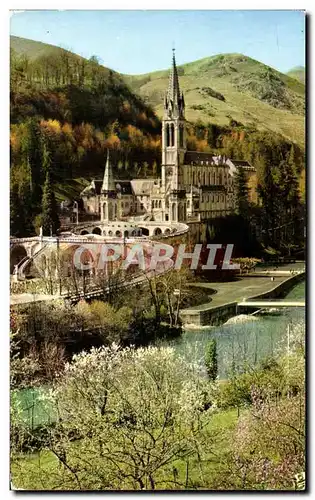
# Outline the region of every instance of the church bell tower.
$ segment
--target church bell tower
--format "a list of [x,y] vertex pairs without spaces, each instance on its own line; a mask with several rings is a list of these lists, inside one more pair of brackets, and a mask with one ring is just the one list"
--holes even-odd
[[177,68],[175,58],[175,49],[173,49],[172,65],[169,78],[169,84],[165,95],[164,104],[164,114],[162,122],[162,187],[165,205],[164,210],[164,220],[177,221],[184,221],[186,218],[186,193],[183,184],[183,170],[184,158],[186,150],[186,131],[185,108],[184,96],[180,91]]

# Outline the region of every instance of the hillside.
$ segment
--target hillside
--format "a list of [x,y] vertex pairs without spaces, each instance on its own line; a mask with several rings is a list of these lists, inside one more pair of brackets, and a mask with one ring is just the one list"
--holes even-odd
[[31,60],[37,59],[39,57],[43,56],[59,54],[61,52],[70,52],[59,47],[52,45],[11,35],[10,38],[10,45],[20,56],[25,55]]
[[[302,146],[304,145],[305,85],[301,82],[303,73],[302,68],[295,68],[286,75],[279,72],[255,60],[240,54],[225,54],[206,58],[179,66],[180,84],[185,93],[186,109],[186,116],[189,121],[196,121],[200,119],[204,122],[225,126],[229,124],[231,119],[241,123],[247,126],[278,133]],[[163,112],[163,96],[168,83],[169,68],[165,70],[136,76],[122,75],[111,71],[115,78],[128,84],[134,92],[140,95],[155,110],[160,118]],[[64,57],[68,54],[76,57],[78,61],[86,61],[85,59],[61,48],[35,41],[11,36],[11,47],[20,55],[26,55],[31,61],[42,58],[48,58]],[[100,65],[98,69],[103,68],[107,74],[110,70]]]
[[[132,178],[136,175],[149,175],[157,171],[160,161],[160,142],[161,124],[154,111],[135,93],[131,90],[120,75],[99,64],[96,57],[87,60],[69,51],[14,37],[10,53],[10,149],[11,233],[16,235],[23,234],[34,234],[34,230],[39,227],[39,217],[42,211],[43,187],[49,177],[50,188],[57,200],[77,198],[89,178],[102,178],[107,151],[111,149],[111,161],[120,178]],[[36,58],[37,47],[40,53]]]
[[287,72],[287,75],[291,77],[296,79],[304,84],[305,84],[305,67],[301,66],[298,66],[291,69],[291,70]]
[[[78,177],[87,177],[96,175],[104,166],[104,148],[111,147],[113,150],[123,152],[125,170],[122,175],[134,175],[133,166],[134,159],[145,161],[151,164],[159,158],[158,149],[161,125],[154,111],[135,93],[129,87],[119,74],[99,64],[96,56],[88,60],[64,49],[16,37],[11,37],[10,72],[10,92],[11,146],[13,155],[20,161],[19,150],[26,123],[40,122],[40,134],[44,134],[52,149],[51,155],[64,158],[56,180],[60,181],[71,176],[69,171],[74,167]],[[119,164],[119,155],[113,153],[112,162]],[[60,166],[60,158],[54,158],[54,163]],[[126,166],[129,161],[129,173]]]
[[[304,140],[305,86],[292,77],[283,74],[251,58],[238,54],[224,54],[203,59],[190,63],[178,66],[181,87],[185,94],[186,108],[186,116],[188,120],[193,121],[200,119],[205,122],[210,122],[220,125],[227,125],[232,119],[245,125],[282,134],[285,137],[302,145]],[[136,76],[123,75],[134,91],[138,92],[156,111],[160,117],[163,111],[163,95],[167,87],[169,70],[165,70]]]

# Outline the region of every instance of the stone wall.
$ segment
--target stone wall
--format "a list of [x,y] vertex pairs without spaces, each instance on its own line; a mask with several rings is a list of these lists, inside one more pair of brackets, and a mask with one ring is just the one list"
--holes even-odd
[[[187,325],[191,324],[197,326],[211,325],[215,326],[223,323],[233,316],[237,315],[237,303],[243,299],[241,297],[239,301],[225,304],[218,306],[212,306],[209,302],[209,307],[205,307],[201,310],[188,309],[180,311],[180,316],[184,324]],[[256,296],[248,297],[247,300],[281,298],[285,296],[296,284],[305,279],[305,272],[302,272],[289,278],[266,292]],[[242,313],[246,314],[246,309],[242,306]],[[251,308],[247,311],[251,313],[255,310]]]

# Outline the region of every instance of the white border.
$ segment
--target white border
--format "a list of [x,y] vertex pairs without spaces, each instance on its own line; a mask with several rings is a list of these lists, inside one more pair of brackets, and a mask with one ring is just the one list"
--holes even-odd
[[[42,0],[16,0],[15,2],[3,0],[0,7],[0,31],[2,62],[2,70],[0,79],[1,87],[1,109],[0,120],[1,132],[0,136],[2,144],[1,153],[1,178],[0,187],[1,191],[2,239],[0,247],[2,267],[1,286],[1,317],[0,342],[1,362],[0,366],[1,374],[1,392],[0,396],[1,406],[1,462],[0,489],[1,499],[11,498],[14,493],[8,491],[9,483],[9,410],[8,387],[9,361],[8,350],[9,346],[8,329],[9,291],[8,263],[9,257],[9,148],[9,96],[8,92],[9,84],[9,9],[20,10],[67,10],[91,10],[95,9],[104,10],[133,10],[137,9],[152,10],[151,5],[143,0],[137,0],[131,4],[130,0],[117,0],[115,4],[93,0],[89,0],[88,4],[80,0],[55,0],[43,4]],[[272,0],[260,0],[253,3],[247,0],[239,0],[239,2],[227,1],[218,3],[220,10],[235,10],[236,5],[239,10],[285,10],[292,9],[301,10],[305,9],[310,16],[312,9],[312,4],[310,0],[304,1],[303,5],[295,0],[278,1]],[[205,0],[197,0],[193,2],[186,0],[177,1],[161,0],[157,4],[160,10],[209,10],[209,3]],[[310,267],[309,284],[309,315],[312,310],[311,287],[315,273],[311,266],[315,252],[312,242],[314,235],[311,225],[313,221],[315,201],[313,205],[309,201],[309,226],[308,233],[309,253],[308,262]],[[312,477],[315,445],[311,436],[309,440],[309,476]],[[308,174],[308,200],[315,200],[315,187],[311,180],[312,174]],[[313,169],[313,144],[310,140],[308,155],[308,166],[309,172]],[[314,315],[309,323],[309,346],[315,345],[310,339],[315,333]],[[309,400],[312,379],[315,372],[309,369]],[[314,69],[310,63],[309,86],[310,92],[312,78]],[[310,115],[309,124],[311,131],[313,123],[313,115],[311,108],[307,111]],[[309,366],[315,357],[313,352],[309,353]],[[38,494],[29,493],[27,498],[36,498]],[[118,494],[105,492],[107,497],[114,497]],[[66,498],[66,494],[59,493],[58,498]],[[311,47],[309,46],[310,56],[309,64],[312,58]],[[224,493],[220,496],[229,497],[230,493]],[[309,32],[309,44],[313,35]],[[52,496],[52,493],[43,493],[47,496]],[[88,497],[95,495],[89,492]]]

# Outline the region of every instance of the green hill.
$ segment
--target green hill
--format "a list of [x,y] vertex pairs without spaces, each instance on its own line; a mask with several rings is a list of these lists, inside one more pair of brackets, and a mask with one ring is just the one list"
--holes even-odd
[[298,66],[291,69],[291,70],[287,72],[287,75],[291,77],[296,79],[304,84],[305,84],[305,67],[301,66]]
[[[302,146],[304,145],[305,86],[301,81],[304,68],[296,68],[285,75],[249,57],[239,54],[224,54],[206,58],[179,66],[180,84],[185,94],[187,120],[195,122],[199,119],[226,127],[232,120],[257,129],[278,133]],[[152,106],[160,118],[163,112],[163,98],[168,82],[169,69],[136,76],[124,75],[111,71],[115,79],[126,82],[136,94],[140,95],[148,105]],[[20,55],[25,55],[32,61],[41,60],[52,60],[59,58],[75,57],[77,61],[86,61],[85,59],[61,48],[35,41],[11,36],[11,47]],[[108,74],[110,70],[100,65],[98,70]]]
[[[259,129],[280,133],[285,137],[300,144],[304,142],[305,85],[293,78],[283,74],[255,60],[240,54],[224,54],[203,59],[179,66],[180,85],[185,95],[187,120],[193,121],[200,120],[226,126],[231,119],[249,126],[253,126]],[[169,70],[134,76],[126,75],[124,77],[134,91],[138,92],[146,102],[152,105],[160,117],[163,111],[163,95],[167,87]]]
[[15,36],[11,35],[10,38],[10,46],[20,55],[26,55],[31,61],[43,55],[48,55],[57,54],[61,51],[69,52],[59,47],[52,45],[36,41]]
[[[135,93],[131,90],[121,76],[98,63],[97,58],[85,59],[65,50],[14,37],[11,41],[10,62],[10,163],[11,167],[10,180],[13,203],[12,214],[24,213],[22,226],[28,224],[30,234],[41,209],[42,187],[45,181],[45,172],[50,169],[54,192],[58,199],[77,198],[87,179],[93,177],[102,178],[107,150],[111,149],[111,161],[120,178],[131,178],[138,174],[147,175],[158,168],[161,156],[159,145],[161,124],[154,111]],[[38,57],[35,49],[39,48]]]

